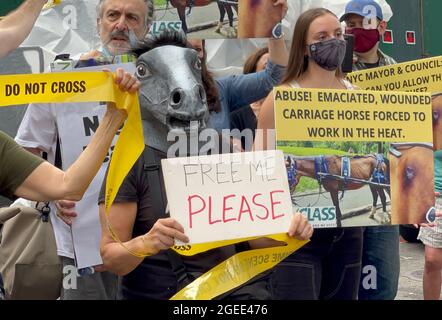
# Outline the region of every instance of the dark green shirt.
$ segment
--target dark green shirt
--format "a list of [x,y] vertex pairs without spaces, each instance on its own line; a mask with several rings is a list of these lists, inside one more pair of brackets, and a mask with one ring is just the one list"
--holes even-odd
[[381,67],[396,64],[397,62],[391,57],[387,55],[380,50],[378,50],[379,61],[375,64],[371,64],[360,62],[362,61],[357,61],[353,66],[353,71],[356,71],[368,69],[376,67]]
[[21,147],[10,137],[1,131],[0,132],[0,195],[13,199],[16,190],[24,181],[44,160],[32,154]]

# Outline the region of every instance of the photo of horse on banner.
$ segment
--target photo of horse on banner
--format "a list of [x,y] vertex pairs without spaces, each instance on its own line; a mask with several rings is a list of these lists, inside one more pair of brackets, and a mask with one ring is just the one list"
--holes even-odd
[[434,151],[442,150],[442,92],[432,94],[432,98],[433,120],[433,135]]
[[[428,186],[434,184],[433,167],[433,145],[429,143],[379,143],[345,142],[279,142],[278,148],[285,152],[289,184],[294,207],[298,210],[309,213],[309,220],[322,219],[332,212],[336,220],[336,226],[348,227],[353,226],[404,224],[423,222],[433,222],[435,218],[434,199],[434,189]],[[305,208],[321,208],[318,212]],[[331,226],[320,222],[319,227]]]
[[275,7],[272,0],[239,0],[238,25],[238,38],[265,38],[273,36],[278,37],[282,32],[282,26],[280,22],[283,18],[284,13],[282,11],[280,7]]
[[[205,38],[237,38],[237,23],[234,12],[238,15],[238,0],[167,0],[164,14],[159,12],[164,9],[156,8],[156,15],[159,20],[166,21],[176,20],[176,13],[181,23],[181,28],[185,33],[189,33],[188,37]],[[228,27],[224,28],[224,20],[227,13]],[[193,36],[198,32],[205,33],[200,36]],[[177,10],[168,10],[171,6]]]
[[[150,32],[155,33],[168,28],[181,29],[187,34],[188,38],[204,39],[245,38],[267,38],[272,36],[277,37],[282,35],[282,28],[281,21],[283,17],[283,8],[279,5],[275,6],[273,0],[155,0],[155,19]],[[225,20],[227,14],[227,22]]]
[[389,150],[390,167],[391,173],[391,199],[394,204],[392,207],[392,224],[409,224],[411,221],[434,222],[435,218],[435,210],[434,205],[435,201],[434,194],[434,187],[427,188],[434,185],[434,176],[433,145],[430,143],[391,143]]
[[[390,169],[389,160],[383,153],[377,153],[379,144],[355,143],[351,145],[347,143],[330,143],[328,147],[323,143],[309,143],[303,144],[311,146],[308,148],[282,146],[278,147],[287,153],[289,150],[286,160],[289,181],[293,202],[296,207],[303,207],[307,201],[307,207],[323,207],[332,205],[335,209],[336,221],[336,226],[343,226],[359,222],[343,223],[343,219],[354,220],[349,218],[364,210],[368,215],[368,219],[364,224],[391,224],[391,218],[389,208],[390,187],[389,183],[390,177]],[[378,212],[378,199],[380,199],[382,212]],[[301,153],[318,154],[313,156],[302,156]],[[302,182],[304,178],[309,178],[307,183]],[[345,212],[341,207],[341,203],[345,206]],[[330,195],[324,195],[323,190]],[[345,204],[350,197],[350,203]]]

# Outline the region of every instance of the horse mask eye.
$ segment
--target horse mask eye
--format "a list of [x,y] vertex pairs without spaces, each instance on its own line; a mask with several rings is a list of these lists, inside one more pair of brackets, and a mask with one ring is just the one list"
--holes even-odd
[[195,69],[199,71],[200,70],[202,69],[202,64],[200,59],[198,58],[195,63],[194,66]]
[[137,70],[136,74],[139,79],[143,79],[151,75],[146,65],[142,64],[140,64],[137,66]]

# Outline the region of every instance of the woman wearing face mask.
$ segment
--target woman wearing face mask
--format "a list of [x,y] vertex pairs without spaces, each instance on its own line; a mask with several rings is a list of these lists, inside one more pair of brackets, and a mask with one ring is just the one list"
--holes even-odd
[[[362,241],[362,228],[335,228],[333,229],[320,229],[315,231],[310,243],[294,253],[277,266],[272,276],[272,291],[275,299],[325,299],[356,299],[357,295],[361,269]],[[298,18],[293,35],[291,50],[286,74],[282,82],[282,87],[306,88],[353,89],[352,85],[344,79],[340,67],[345,55],[346,45],[338,18],[331,11],[321,8],[317,8],[306,11]],[[260,112],[258,123],[258,129],[255,141],[255,150],[274,149],[276,145],[267,144],[267,129],[274,129],[273,94],[269,94],[265,101]]]

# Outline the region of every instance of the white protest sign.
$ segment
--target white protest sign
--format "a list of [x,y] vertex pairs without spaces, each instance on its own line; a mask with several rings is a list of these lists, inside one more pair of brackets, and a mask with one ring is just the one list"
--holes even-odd
[[288,231],[292,214],[292,206],[284,158],[282,151],[261,151],[257,152],[225,154],[184,158],[174,158],[162,160],[162,167],[171,217],[177,220],[183,227],[192,244],[234,239],[280,233],[284,233]]

